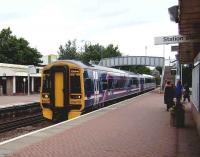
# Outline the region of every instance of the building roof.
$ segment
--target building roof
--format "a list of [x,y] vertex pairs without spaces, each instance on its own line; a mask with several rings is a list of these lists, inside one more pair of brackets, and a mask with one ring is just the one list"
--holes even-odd
[[[29,66],[25,65],[10,64],[4,63],[0,63],[0,76],[28,76],[28,70]],[[40,73],[38,74],[31,74],[31,76],[35,77],[39,77]],[[41,67],[36,67],[36,68],[41,70]]]

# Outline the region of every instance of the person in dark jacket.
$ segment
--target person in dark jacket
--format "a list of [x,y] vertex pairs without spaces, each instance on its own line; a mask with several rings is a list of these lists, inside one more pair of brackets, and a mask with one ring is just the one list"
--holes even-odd
[[176,102],[180,102],[181,101],[182,93],[182,85],[180,80],[177,81],[176,90],[176,94],[175,92],[176,98]]
[[174,84],[172,82],[171,84],[172,87],[173,91],[172,89],[173,93],[172,96],[173,94],[173,98],[176,98],[175,92],[176,94],[175,90],[176,92],[176,88]]
[[185,99],[183,101],[184,103],[187,97],[188,101],[189,103],[190,101],[190,92],[188,84],[186,83],[184,86],[183,98]]
[[168,80],[165,87],[164,96],[164,102],[167,106],[167,111],[169,111],[169,108],[173,106],[174,102],[173,104],[174,92],[174,90],[172,86],[171,87],[171,82],[169,81]]

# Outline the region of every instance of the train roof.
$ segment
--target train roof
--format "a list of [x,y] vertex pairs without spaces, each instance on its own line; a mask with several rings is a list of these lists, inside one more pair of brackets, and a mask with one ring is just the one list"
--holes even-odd
[[118,69],[105,67],[93,64],[86,63],[80,62],[82,61],[72,60],[59,60],[55,62],[63,61],[62,62],[64,61],[65,63],[65,61],[73,64],[77,64],[76,65],[85,69],[96,69],[109,72],[114,73],[118,73],[126,75],[126,74],[130,75],[134,77],[135,76],[143,77],[145,78],[149,77],[153,78],[153,76],[145,74],[136,74],[132,72],[121,70]]
[[68,62],[74,64],[75,64],[80,67],[84,68],[88,68],[90,66],[86,64],[85,64],[80,61],[74,60],[58,60],[52,63],[63,62]]
[[154,78],[154,76],[145,74],[142,74],[143,77],[147,78],[151,77],[149,78]]
[[76,65],[85,69],[96,69],[104,71],[112,72],[117,73],[126,74],[130,73],[128,74],[137,75],[134,73],[128,72],[121,70],[118,69],[105,67],[93,64],[86,63],[80,62],[82,61],[72,60],[60,60],[55,62],[64,61],[69,62],[73,64],[77,64]]

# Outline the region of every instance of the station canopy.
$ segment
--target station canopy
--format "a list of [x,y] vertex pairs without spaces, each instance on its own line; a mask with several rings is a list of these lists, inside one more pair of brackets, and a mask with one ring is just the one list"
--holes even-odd
[[192,64],[194,59],[200,51],[200,0],[179,0],[179,21],[178,19],[179,27],[179,34],[182,35],[191,36],[191,37],[199,39],[199,41],[198,42],[194,42],[180,43],[179,46],[179,54],[180,62],[183,64]]

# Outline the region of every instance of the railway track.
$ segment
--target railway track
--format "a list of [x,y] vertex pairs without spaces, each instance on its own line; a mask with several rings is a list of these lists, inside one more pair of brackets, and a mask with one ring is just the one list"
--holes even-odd
[[13,120],[1,123],[0,124],[0,133],[1,133],[13,130],[18,128],[27,126],[42,122],[43,121],[45,120],[42,116],[41,114],[36,114],[38,115],[29,116],[21,118],[20,118]]

